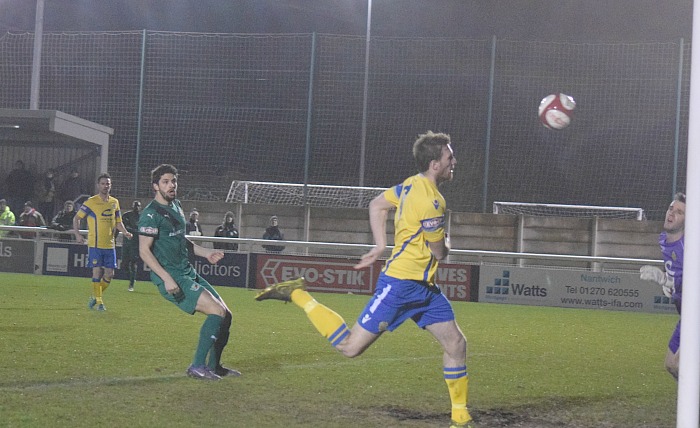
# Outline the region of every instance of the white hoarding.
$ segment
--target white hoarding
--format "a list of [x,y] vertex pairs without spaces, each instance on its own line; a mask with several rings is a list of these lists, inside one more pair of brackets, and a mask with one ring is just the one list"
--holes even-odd
[[638,273],[614,273],[573,270],[564,270],[529,267],[488,266],[482,265],[480,269],[479,292],[479,301],[484,302],[595,309],[667,313],[676,313],[675,307],[661,291],[661,287],[653,283],[640,280]]

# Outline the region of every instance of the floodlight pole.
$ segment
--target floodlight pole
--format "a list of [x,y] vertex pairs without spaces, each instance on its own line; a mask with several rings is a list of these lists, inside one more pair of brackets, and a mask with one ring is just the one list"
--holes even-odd
[[[700,384],[700,324],[700,289],[696,286],[700,280],[700,264],[694,262],[700,257],[700,122],[692,119],[700,116],[700,43],[691,43],[691,61],[688,142],[686,194],[687,198],[684,239],[685,245],[683,281],[683,308],[681,328],[680,357],[677,408],[677,428],[697,428],[699,420]],[[693,1],[693,21],[692,32],[693,40],[700,41],[700,1]]]
[[39,102],[40,74],[42,50],[43,30],[44,0],[37,0],[37,3],[35,19],[35,28],[33,52],[33,57],[30,92],[30,110],[38,110]]
[[365,62],[364,84],[363,99],[363,105],[361,131],[360,161],[359,182],[357,186],[364,187],[365,165],[366,141],[367,127],[368,89],[369,72],[370,52],[371,19],[372,0],[367,0],[367,14],[366,37]]

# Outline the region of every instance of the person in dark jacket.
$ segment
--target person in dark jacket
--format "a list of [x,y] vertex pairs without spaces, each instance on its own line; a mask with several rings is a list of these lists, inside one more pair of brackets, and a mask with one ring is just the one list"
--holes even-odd
[[23,212],[23,206],[24,202],[32,199],[34,190],[34,177],[30,171],[25,168],[25,163],[21,160],[16,160],[15,167],[8,175],[5,182],[6,197],[8,204],[15,214],[16,218],[19,218]]
[[[284,240],[284,235],[280,230],[278,226],[278,217],[273,215],[270,219],[269,224],[264,233],[262,238],[268,240]],[[263,248],[268,252],[281,252],[286,247],[278,245],[263,245]]]
[[40,211],[47,221],[53,218],[55,213],[56,195],[58,186],[56,182],[56,171],[53,169],[48,169],[45,174],[44,177],[36,181],[35,188],[35,195],[38,206],[38,211]]
[[92,192],[86,186],[79,172],[76,168],[72,168],[69,175],[63,182],[58,189],[58,194],[59,200],[70,200],[75,202],[80,196],[85,195],[89,196]]
[[[216,228],[214,235],[215,237],[238,238],[239,236],[239,232],[234,223],[234,215],[231,211],[225,212],[223,223]],[[214,242],[214,248],[217,249],[236,251],[238,250],[238,244],[234,243],[230,243]]]
[[[68,200],[64,202],[63,209],[54,216],[51,223],[48,227],[55,230],[62,231],[70,231],[73,227],[73,219],[76,213],[74,208],[74,204],[72,200]],[[61,234],[57,237],[62,240],[70,240],[71,236],[67,234]]]
[[201,226],[199,222],[199,213],[195,208],[190,212],[189,220],[186,225],[186,235],[197,236],[203,236],[203,232]]

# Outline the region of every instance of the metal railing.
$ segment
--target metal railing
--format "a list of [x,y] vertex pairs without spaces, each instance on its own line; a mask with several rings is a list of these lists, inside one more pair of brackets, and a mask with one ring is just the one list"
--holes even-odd
[[[558,263],[571,262],[573,267],[581,268],[577,264],[584,263],[589,264],[591,270],[603,270],[605,265],[629,265],[631,270],[632,266],[650,265],[663,266],[663,261],[659,259],[649,259],[574,255],[479,250],[454,249],[450,251],[447,261],[454,263],[476,264],[487,263],[494,260],[512,259],[514,264],[522,264],[522,260],[530,260],[549,261]],[[239,245],[237,252],[242,253],[266,252],[263,246],[275,245],[284,246],[283,254],[294,255],[309,255],[333,257],[357,258],[374,247],[373,245],[330,242],[300,241],[290,240],[270,240],[246,238],[231,238],[200,236],[188,236],[188,238],[199,245],[208,246],[214,243],[230,243]],[[32,239],[52,240],[54,234],[72,235],[73,231],[58,231],[43,227],[5,226],[0,226],[0,231],[32,233],[36,236]],[[387,257],[393,247],[388,245],[384,253]],[[0,239],[28,239],[14,236]],[[456,260],[461,257],[472,258],[467,261]],[[86,234],[87,230],[81,230],[81,234]]]

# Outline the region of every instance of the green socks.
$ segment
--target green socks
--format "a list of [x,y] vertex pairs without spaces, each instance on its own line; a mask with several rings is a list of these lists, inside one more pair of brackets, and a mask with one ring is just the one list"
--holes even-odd
[[224,318],[217,315],[212,314],[208,315],[201,328],[200,333],[199,342],[195,353],[193,365],[197,367],[206,365],[206,357],[216,340],[220,330],[221,323],[223,322]]

